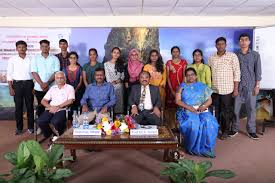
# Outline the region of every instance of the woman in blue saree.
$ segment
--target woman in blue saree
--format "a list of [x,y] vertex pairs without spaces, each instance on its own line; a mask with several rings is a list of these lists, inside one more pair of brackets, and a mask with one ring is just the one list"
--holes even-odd
[[186,80],[187,82],[180,85],[176,94],[176,103],[179,107],[176,115],[180,126],[180,133],[182,133],[184,137],[184,145],[187,152],[191,154],[202,156],[211,157],[215,157],[214,149],[216,142],[216,138],[218,134],[218,128],[219,126],[216,119],[207,109],[211,105],[212,101],[211,96],[212,90],[204,84],[200,82],[196,82],[197,76],[196,71],[192,68],[188,68],[185,72]]

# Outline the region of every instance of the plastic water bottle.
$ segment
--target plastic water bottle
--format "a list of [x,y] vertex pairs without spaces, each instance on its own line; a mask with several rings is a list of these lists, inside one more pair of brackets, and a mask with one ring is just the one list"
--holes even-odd
[[73,121],[72,119],[73,128],[78,128],[79,126],[78,122],[77,113],[76,111],[73,111]]
[[83,129],[88,129],[89,127],[88,114],[89,113],[84,113],[83,116]]

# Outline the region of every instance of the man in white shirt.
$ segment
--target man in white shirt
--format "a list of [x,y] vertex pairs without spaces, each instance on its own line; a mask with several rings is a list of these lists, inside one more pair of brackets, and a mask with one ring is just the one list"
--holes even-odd
[[60,71],[59,71],[55,73],[55,79],[56,85],[52,86],[43,98],[41,102],[41,103],[45,108],[46,109],[40,116],[37,121],[40,128],[41,128],[43,134],[47,139],[52,133],[52,127],[51,129],[49,124],[51,124],[58,132],[60,136],[64,131],[66,127],[66,107],[72,104],[75,98],[75,94],[74,89],[71,85],[66,84],[66,78],[64,72]]
[[18,135],[22,134],[23,126],[23,106],[25,101],[27,110],[28,124],[28,132],[33,134],[34,124],[34,118],[33,103],[34,97],[32,92],[34,87],[33,79],[31,72],[31,61],[30,57],[26,55],[27,47],[27,43],[21,40],[16,42],[16,49],[19,54],[10,58],[8,62],[7,74],[7,78],[9,86],[9,91],[11,96],[14,96],[15,108],[16,126],[16,130],[15,134]]
[[144,125],[160,125],[160,118],[161,114],[160,110],[161,104],[161,100],[160,95],[159,88],[155,86],[153,86],[149,84],[150,80],[150,73],[146,71],[142,71],[140,74],[139,78],[140,84],[132,86],[131,92],[129,98],[129,104],[131,107],[131,114],[136,121],[138,123]]

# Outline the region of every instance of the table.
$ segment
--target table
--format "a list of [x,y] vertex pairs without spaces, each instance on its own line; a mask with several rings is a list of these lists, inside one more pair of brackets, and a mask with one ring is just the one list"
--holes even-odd
[[131,136],[127,133],[113,136],[74,136],[72,127],[69,129],[54,142],[54,144],[58,144],[63,145],[65,149],[70,149],[71,155],[73,157],[73,161],[77,159],[76,152],[77,149],[94,149],[98,150],[107,149],[133,149],[137,150],[146,149],[163,149],[164,153],[163,160],[166,161],[174,161],[180,158],[178,150],[178,140],[176,136],[174,136],[170,129],[165,126],[158,127],[159,131],[159,135],[153,136]]

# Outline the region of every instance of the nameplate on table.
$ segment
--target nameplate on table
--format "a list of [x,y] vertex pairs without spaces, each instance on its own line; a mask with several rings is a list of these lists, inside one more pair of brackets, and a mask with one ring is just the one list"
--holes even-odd
[[85,129],[84,129],[82,125],[78,128],[74,128],[73,131],[73,135],[78,136],[100,136],[102,132],[102,131],[98,129],[96,129],[94,125],[89,125],[89,128]]
[[133,136],[137,136],[141,135],[139,136],[149,135],[154,136],[159,134],[159,133],[158,129],[156,125],[147,125],[145,126],[141,126],[141,128],[135,129],[131,129],[130,131],[130,135]]

